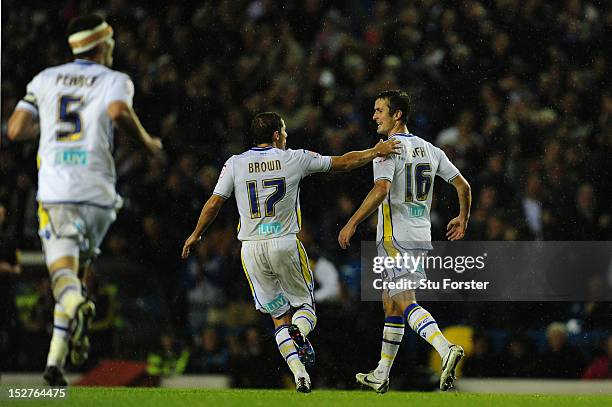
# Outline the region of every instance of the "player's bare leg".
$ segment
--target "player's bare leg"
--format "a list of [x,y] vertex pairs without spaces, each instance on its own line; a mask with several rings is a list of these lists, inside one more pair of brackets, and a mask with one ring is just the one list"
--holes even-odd
[[299,360],[298,352],[289,332],[289,329],[292,325],[292,320],[290,310],[288,312],[278,317],[272,317],[275,328],[275,338],[279,351],[285,360],[290,369],[293,374],[296,385],[296,390],[299,392],[307,393],[311,391],[311,381],[303,363]]
[[451,343],[447,340],[439,329],[435,320],[429,312],[417,304],[414,291],[410,290],[401,292],[392,297],[392,301],[396,304],[396,309],[403,310],[404,319],[409,326],[420,336],[433,346],[439,354],[442,360],[442,371],[440,379],[440,390],[445,391],[454,387],[454,381],[456,380],[455,371],[457,366],[464,354],[463,347]]

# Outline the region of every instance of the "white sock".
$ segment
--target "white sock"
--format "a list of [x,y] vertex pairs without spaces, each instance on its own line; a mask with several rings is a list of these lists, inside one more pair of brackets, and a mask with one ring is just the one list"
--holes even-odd
[[80,303],[84,300],[82,293],[81,283],[76,274],[70,268],[65,268],[54,271],[51,275],[51,285],[55,301],[61,304],[64,311],[70,318],[74,317],[76,309]]
[[307,304],[305,304],[296,311],[294,313],[292,317],[292,323],[296,325],[299,329],[304,338],[313,330],[316,325],[317,319],[314,308]]
[[295,345],[288,332],[288,325],[282,325],[275,330],[275,338],[279,351],[288,365],[296,380],[299,377],[305,377],[309,378],[304,366],[299,359]]
[[404,315],[407,322],[412,329],[420,336],[432,345],[443,359],[447,354],[451,345],[439,329],[435,320],[428,311],[415,303],[406,308]]
[[68,351],[68,343],[70,335],[69,332],[69,317],[65,312],[61,304],[57,303],[56,302],[54,310],[54,324],[52,337],[47,360],[47,366],[56,366],[60,368],[64,368],[65,361]]
[[404,332],[404,322],[402,317],[397,316],[386,317],[383,333],[381,352],[381,357],[377,367],[374,372],[374,376],[378,379],[383,380],[387,379],[388,377],[395,358],[400,347]]

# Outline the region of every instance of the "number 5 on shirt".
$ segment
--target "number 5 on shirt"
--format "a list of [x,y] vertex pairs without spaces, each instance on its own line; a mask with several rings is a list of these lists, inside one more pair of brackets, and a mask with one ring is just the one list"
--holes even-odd
[[[81,134],[82,124],[81,118],[79,111],[82,106],[82,98],[68,95],[60,96],[58,117],[59,125],[63,127],[56,134],[56,140],[64,142],[77,141],[82,138],[82,132]],[[67,128],[69,128],[72,127],[73,131],[63,131]]]

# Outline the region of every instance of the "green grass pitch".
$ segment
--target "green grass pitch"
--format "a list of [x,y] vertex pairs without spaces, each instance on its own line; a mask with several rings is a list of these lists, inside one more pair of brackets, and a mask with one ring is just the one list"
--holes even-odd
[[30,401],[22,400],[1,402],[2,406],[54,406],[59,407],[78,406],[147,407],[246,406],[250,407],[263,406],[267,407],[282,406],[286,407],[297,406],[335,407],[350,406],[379,406],[383,407],[402,406],[450,407],[459,406],[492,406],[496,407],[515,406],[529,406],[533,405],[557,407],[570,406],[595,406],[599,407],[612,406],[612,396],[554,395],[518,395],[496,394],[389,392],[383,396],[372,392],[358,391],[319,390],[309,394],[302,394],[287,390],[242,390],[238,389],[224,390],[192,389],[126,388],[85,388],[74,387],[69,389],[69,397],[64,400]]

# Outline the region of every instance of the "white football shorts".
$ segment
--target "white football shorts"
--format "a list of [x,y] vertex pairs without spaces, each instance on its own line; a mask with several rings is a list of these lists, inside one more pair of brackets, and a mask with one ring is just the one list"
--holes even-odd
[[[408,280],[413,282],[418,285],[419,281],[427,278],[424,266],[427,254],[427,250],[417,249],[405,249],[400,247],[392,242],[386,241],[381,241],[377,246],[377,255],[383,257],[390,257],[396,259],[398,255],[402,258],[399,266],[387,268],[382,272],[383,281],[394,282],[398,282],[402,280]],[[405,285],[406,288],[396,288],[387,290],[390,297],[402,292],[410,289]]]
[[39,219],[39,235],[41,239],[47,267],[60,258],[68,256],[78,258],[81,264],[96,257],[100,252],[99,248],[111,224],[115,221],[117,210],[89,205],[75,204],[47,204],[39,203],[38,215]]
[[280,317],[292,307],[299,307],[306,303],[314,308],[313,276],[305,249],[301,243],[294,234],[286,236],[257,241],[243,241],[241,251],[242,265],[254,299],[256,309],[269,314],[273,317]]

